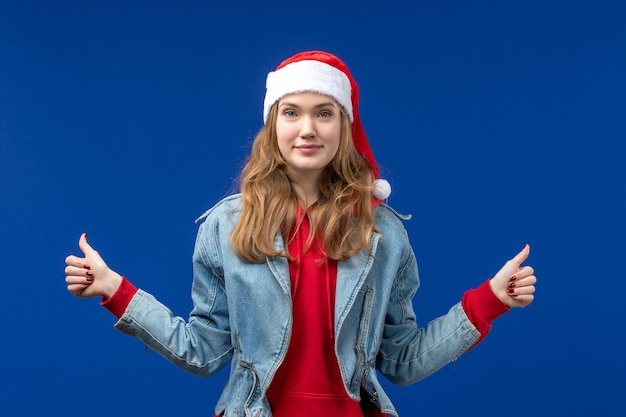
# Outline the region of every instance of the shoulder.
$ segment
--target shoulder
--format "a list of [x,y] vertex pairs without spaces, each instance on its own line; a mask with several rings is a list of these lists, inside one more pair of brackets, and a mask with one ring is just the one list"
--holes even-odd
[[241,194],[233,194],[221,200],[196,219],[196,223],[204,222],[210,220],[217,220],[220,218],[225,216],[229,217],[238,216],[241,211]]
[[374,215],[376,224],[382,233],[396,231],[406,235],[406,230],[402,221],[410,220],[412,216],[409,214],[407,215],[401,214],[390,206],[384,203],[374,208]]
[[223,199],[218,202],[212,207],[203,213],[195,222],[199,224],[196,242],[202,248],[204,252],[209,252],[224,242],[229,242],[231,233],[240,217],[241,211],[241,194],[234,194]]
[[375,227],[375,233],[379,239],[376,240],[375,253],[376,262],[383,271],[403,271],[403,273],[411,270],[415,265],[415,257],[404,222],[410,219],[412,215],[405,215],[401,214],[390,206],[386,204],[382,204],[374,209]]

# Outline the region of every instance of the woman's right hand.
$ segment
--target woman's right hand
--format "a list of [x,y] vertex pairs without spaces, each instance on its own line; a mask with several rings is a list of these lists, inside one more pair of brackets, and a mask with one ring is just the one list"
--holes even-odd
[[122,281],[122,277],[108,267],[98,252],[91,247],[87,241],[87,234],[83,233],[79,240],[79,246],[85,257],[79,257],[72,255],[68,256],[65,261],[67,265],[65,269],[67,287],[68,291],[77,297],[82,298],[101,296],[107,299],[111,297],[119,287]]

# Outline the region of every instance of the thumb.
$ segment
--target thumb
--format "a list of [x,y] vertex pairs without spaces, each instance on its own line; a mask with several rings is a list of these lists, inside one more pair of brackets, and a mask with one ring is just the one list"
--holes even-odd
[[87,241],[87,233],[83,233],[80,238],[79,241],[79,247],[83,254],[87,257],[92,254],[97,254],[97,251],[96,251],[91,247]]
[[527,243],[522,250],[511,260],[514,263],[519,266],[528,258],[530,251],[530,247]]

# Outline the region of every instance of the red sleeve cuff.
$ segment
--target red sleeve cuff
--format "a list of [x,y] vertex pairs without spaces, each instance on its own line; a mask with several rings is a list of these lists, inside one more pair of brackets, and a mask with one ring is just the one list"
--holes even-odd
[[101,305],[107,309],[119,319],[123,315],[131,300],[137,291],[137,288],[124,277],[122,277],[122,282],[114,294],[108,299],[102,298]]
[[478,314],[483,321],[490,323],[511,309],[503,303],[493,292],[490,285],[490,280],[487,280],[475,290],[473,290],[473,296],[471,301],[474,314]]
[[489,283],[490,280],[487,280],[477,288],[468,290],[464,295],[462,301],[462,305],[465,312],[469,319],[479,332],[481,336],[474,346],[481,342],[491,329],[493,321],[503,314],[509,311],[509,307],[502,303],[493,292]]

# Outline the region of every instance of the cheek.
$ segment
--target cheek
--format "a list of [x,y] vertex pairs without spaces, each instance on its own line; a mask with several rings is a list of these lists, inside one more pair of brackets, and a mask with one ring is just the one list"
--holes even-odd
[[286,130],[284,126],[283,127],[280,123],[276,123],[276,139],[278,147],[282,154],[284,146],[285,147],[289,137]]
[[277,135],[277,140],[276,142],[279,154],[282,159],[288,158],[292,149],[293,145],[294,142],[287,136],[281,136]]
[[285,142],[292,139],[296,136],[298,132],[293,123],[284,123],[276,122],[276,135],[279,141]]
[[340,127],[332,127],[334,128],[328,130],[327,133],[326,137],[328,138],[328,144],[333,150],[333,156],[336,154],[339,148],[341,139],[341,134]]
[[278,148],[282,150],[288,143],[289,142],[286,136],[277,132],[276,139],[278,147]]

